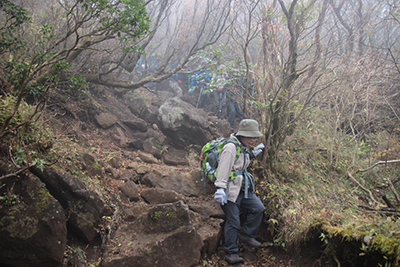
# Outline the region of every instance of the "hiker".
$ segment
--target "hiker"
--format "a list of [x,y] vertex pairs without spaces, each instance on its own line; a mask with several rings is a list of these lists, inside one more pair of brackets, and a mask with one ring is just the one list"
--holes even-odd
[[[240,146],[240,155],[236,158],[236,146],[233,142],[225,144],[219,155],[219,166],[217,171],[215,183],[216,191],[214,199],[222,208],[225,214],[226,218],[224,229],[225,239],[225,260],[230,264],[243,262],[243,258],[238,255],[239,248],[237,242],[238,237],[240,242],[245,243],[252,247],[257,248],[261,248],[261,243],[254,238],[262,221],[265,208],[262,202],[254,193],[254,179],[246,170],[250,163],[250,159],[255,158],[265,146],[261,143],[250,152],[249,149],[259,137],[263,136],[259,130],[257,121],[250,119],[245,119],[240,122],[238,132],[231,135],[231,138],[236,139]],[[241,230],[240,218],[239,213],[241,208],[248,210],[248,217]],[[235,178],[230,180],[230,175],[232,171],[240,174]]]
[[217,69],[217,73],[211,80],[210,85],[212,93],[214,100],[214,116],[218,117],[218,119],[227,119],[227,102],[226,93],[229,82],[229,78],[227,74],[225,72],[225,65],[220,65]]
[[169,84],[169,86],[173,91],[175,97],[181,97],[183,94],[182,88],[180,87],[178,82],[178,78],[177,74],[173,74],[168,80]]
[[182,89],[184,94],[188,93],[190,85],[190,71],[187,67],[183,67],[178,73],[178,83],[179,85]]
[[244,116],[240,103],[243,102],[243,90],[242,83],[241,79],[235,79],[234,83],[229,85],[228,90],[226,95],[227,97],[227,107],[228,121],[230,125],[230,128],[233,129],[234,127],[235,117],[239,118],[239,121],[243,120]]
[[141,78],[145,73],[146,66],[145,64],[143,55],[141,55],[137,61],[136,65],[135,66],[134,71],[136,78]]
[[[178,79],[179,81],[178,75],[179,74],[175,73],[170,77],[168,79],[169,87],[171,88],[173,92],[175,97],[181,97],[183,94],[182,88],[179,86]],[[175,67],[181,65],[177,62],[176,62],[172,64],[168,70],[172,70]]]
[[191,84],[189,92],[193,92],[194,90],[199,89],[199,97],[198,102],[196,106],[196,108],[204,108],[205,112],[209,111],[210,93],[210,92],[207,87],[207,85],[210,79],[210,77],[207,73],[207,72],[201,69],[202,65],[199,65],[199,70],[195,72],[192,78]]
[[244,116],[240,106],[239,105],[238,101],[235,99],[235,95],[234,95],[231,93],[227,93],[227,105],[228,121],[230,125],[231,131],[234,127],[235,117],[239,118],[239,121],[243,120]]
[[[157,70],[158,67],[156,55],[154,54],[152,54],[149,60],[149,68],[147,70],[147,74],[150,74]],[[151,89],[154,93],[156,90],[157,82],[150,82],[147,84],[150,90]]]
[[226,119],[227,117],[227,106],[226,89],[225,85],[219,85],[217,88],[213,89],[212,93],[214,100],[214,116],[219,118],[217,119]]

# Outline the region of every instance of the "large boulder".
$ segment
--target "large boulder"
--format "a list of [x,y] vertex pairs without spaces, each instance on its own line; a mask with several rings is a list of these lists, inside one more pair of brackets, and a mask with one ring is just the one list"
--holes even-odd
[[39,177],[42,182],[46,184],[46,186],[50,192],[60,203],[68,215],[68,219],[67,223],[69,231],[79,239],[84,242],[89,243],[93,241],[98,235],[98,228],[103,216],[109,216],[113,214],[113,210],[101,200],[97,194],[87,188],[84,183],[79,180],[74,176],[68,173],[63,173],[53,168],[46,168],[42,171],[36,168],[31,168],[32,172]]
[[[118,242],[110,242],[104,254],[102,265],[104,267],[118,266],[143,267],[163,266],[164,267],[189,267],[198,264],[202,252],[209,252],[216,248],[218,236],[221,232],[221,227],[218,227],[220,222],[211,224],[216,227],[203,228],[206,218],[200,219],[201,215],[194,215],[182,201],[154,206],[149,209],[147,213],[140,216],[133,222],[123,226],[116,230],[113,240],[118,240]],[[208,244],[205,248],[205,240]],[[198,233],[203,233],[203,236]]]
[[166,189],[158,188],[148,188],[150,189],[143,190],[141,194],[141,195],[145,201],[151,204],[155,204],[172,203],[181,200],[181,196],[174,191]]
[[112,126],[119,121],[117,119],[113,114],[109,113],[102,113],[96,116],[95,117],[95,118],[98,124],[104,129],[108,128]]
[[124,97],[126,105],[128,106],[130,110],[133,114],[151,124],[155,122],[157,118],[158,112],[158,107],[152,104],[159,101],[155,95],[143,88],[141,88],[130,92]]
[[[37,177],[31,174],[30,177],[25,177],[21,178],[14,184],[13,188],[15,196],[19,194],[19,200],[14,203],[10,201],[9,206],[4,204],[0,212],[0,258],[1,266],[34,267],[47,267],[59,266],[62,261],[66,245],[67,236],[66,219],[63,208],[60,204],[49,192]],[[11,198],[12,194],[7,196]]]
[[184,148],[190,145],[199,145],[201,146],[213,138],[212,132],[209,127],[206,113],[201,109],[196,109],[190,104],[181,100],[180,98],[174,97],[169,99],[159,108],[157,120],[161,131],[169,138],[176,148]]

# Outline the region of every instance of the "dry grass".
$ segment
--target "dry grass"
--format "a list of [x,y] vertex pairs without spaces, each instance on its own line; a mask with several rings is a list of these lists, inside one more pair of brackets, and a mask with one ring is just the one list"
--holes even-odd
[[[353,173],[357,170],[366,168],[390,153],[389,159],[394,159],[399,150],[396,140],[391,140],[389,136],[383,131],[378,134],[370,135],[365,141],[355,144],[350,136],[344,136],[340,143],[340,153],[337,152],[338,142],[331,140],[335,137],[329,129],[325,130],[322,126],[318,129],[311,129],[299,126],[293,135],[289,137],[281,154],[275,171],[266,170],[259,166],[255,167],[259,181],[259,193],[267,207],[267,219],[274,231],[274,244],[283,247],[289,251],[297,248],[308,241],[311,236],[307,235],[317,222],[323,222],[334,227],[351,231],[362,231],[371,236],[396,237],[399,241],[400,233],[399,214],[391,212],[383,212],[381,208],[387,207],[381,196],[385,195],[397,208],[396,193],[400,191],[396,183],[391,189],[387,179],[396,181],[399,165],[379,166],[368,172],[358,173],[355,177],[359,184],[349,179],[348,172]],[[384,145],[377,140],[390,140]],[[378,203],[371,201],[371,194]],[[387,144],[391,144],[391,148],[387,150]],[[370,192],[363,190],[361,185]],[[329,238],[323,241],[329,242]]]

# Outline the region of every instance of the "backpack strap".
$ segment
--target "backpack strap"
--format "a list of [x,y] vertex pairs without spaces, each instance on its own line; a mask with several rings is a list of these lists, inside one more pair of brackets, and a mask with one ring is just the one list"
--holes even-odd
[[[246,200],[248,198],[249,180],[253,189],[254,187],[254,183],[253,178],[250,173],[248,173],[246,168],[244,168],[245,164],[247,159],[249,159],[245,150],[244,155],[245,159],[243,165],[242,170],[236,172],[233,174],[236,178],[238,175],[242,175],[244,180],[245,188],[244,187],[245,196]],[[251,159],[251,152],[249,152],[250,157]]]
[[[235,161],[238,160],[239,157],[241,152],[241,148],[238,142],[234,139],[228,139],[226,143],[234,143],[236,147],[236,154]],[[234,179],[238,176],[237,172],[235,172],[231,171],[229,180],[233,180]]]

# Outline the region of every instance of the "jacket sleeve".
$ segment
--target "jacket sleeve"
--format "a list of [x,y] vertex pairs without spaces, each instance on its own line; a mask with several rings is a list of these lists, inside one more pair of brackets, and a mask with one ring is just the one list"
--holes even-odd
[[191,86],[192,87],[194,87],[197,83],[197,79],[196,75],[199,73],[195,72],[192,77]]
[[236,148],[235,144],[231,143],[227,143],[222,149],[219,155],[219,162],[216,176],[215,187],[217,188],[221,188],[226,189],[229,178],[230,173],[233,168],[234,163],[236,158]]

